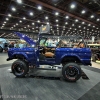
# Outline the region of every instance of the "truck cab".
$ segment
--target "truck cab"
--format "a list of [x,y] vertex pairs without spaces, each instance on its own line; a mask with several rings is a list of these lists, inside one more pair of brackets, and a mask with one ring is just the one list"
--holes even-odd
[[83,64],[84,62],[84,65],[91,65],[90,61],[91,57],[91,52],[89,48],[87,48],[87,46],[81,37],[75,36],[54,36],[46,35],[46,36],[42,34],[39,39],[39,63],[42,64],[55,64],[59,65],[57,64],[61,64],[63,65],[67,63],[65,62],[76,62],[80,64]]

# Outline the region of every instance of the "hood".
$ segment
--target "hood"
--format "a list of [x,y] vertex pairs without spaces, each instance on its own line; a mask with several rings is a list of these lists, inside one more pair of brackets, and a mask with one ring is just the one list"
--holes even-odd
[[36,42],[35,42],[29,37],[24,34],[23,34],[19,32],[14,32],[19,38],[25,40],[28,44],[32,46],[32,45],[36,45]]

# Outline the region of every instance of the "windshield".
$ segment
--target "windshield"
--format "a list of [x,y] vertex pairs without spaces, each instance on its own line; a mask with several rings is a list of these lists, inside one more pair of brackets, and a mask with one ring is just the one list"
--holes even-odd
[[53,47],[72,47],[76,46],[81,42],[83,42],[83,39],[80,37],[73,37],[67,36],[69,37],[65,37],[61,36],[63,37],[59,36],[61,37],[55,36],[47,36],[49,37],[44,37],[40,38],[40,44],[38,45],[42,46]]

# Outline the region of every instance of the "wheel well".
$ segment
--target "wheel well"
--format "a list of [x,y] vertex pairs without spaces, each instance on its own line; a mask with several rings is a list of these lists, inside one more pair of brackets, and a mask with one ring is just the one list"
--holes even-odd
[[73,62],[77,63],[81,63],[80,59],[78,57],[74,56],[66,56],[62,59],[61,63]]
[[22,55],[15,54],[13,57],[15,59],[23,59],[21,60],[27,59]]

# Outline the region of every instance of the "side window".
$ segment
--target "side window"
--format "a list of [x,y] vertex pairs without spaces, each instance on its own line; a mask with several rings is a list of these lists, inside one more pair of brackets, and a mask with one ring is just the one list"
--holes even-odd
[[41,39],[39,45],[41,46],[45,46],[44,41],[45,43],[45,39]]

